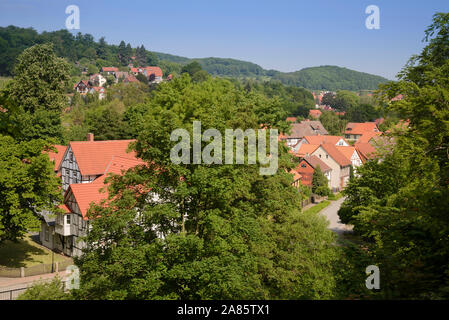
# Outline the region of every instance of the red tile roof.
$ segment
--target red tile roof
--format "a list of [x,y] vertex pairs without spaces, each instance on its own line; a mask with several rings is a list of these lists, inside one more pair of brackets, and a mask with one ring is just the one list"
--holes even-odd
[[307,156],[303,158],[306,161],[315,169],[319,164],[321,171],[324,172],[331,171],[332,169],[315,155],[311,156]]
[[343,137],[339,136],[321,135],[318,135],[314,136],[306,136],[304,137],[310,145],[311,144],[317,144],[330,143],[336,145],[342,138],[345,142],[346,141]]
[[162,77],[163,75],[161,68],[156,66],[148,66],[144,68],[144,72],[146,71],[147,76],[151,76],[149,75],[154,74],[156,78],[157,77]]
[[295,117],[287,117],[286,120],[286,122],[291,122],[295,123],[297,120],[297,118]]
[[352,162],[346,158],[346,157],[343,153],[339,151],[335,145],[331,144],[322,144],[321,146],[337,163],[341,166],[347,166],[352,165]]
[[72,192],[80,210],[84,220],[87,220],[87,213],[88,209],[92,203],[99,204],[104,200],[108,199],[108,194],[107,187],[104,183],[105,178],[111,173],[121,175],[131,168],[145,164],[142,160],[136,159],[132,159],[118,156],[114,156],[112,160],[110,161],[104,174],[92,182],[91,183],[71,184],[68,189],[66,194]]
[[337,150],[341,152],[346,158],[347,159],[352,163],[351,159],[354,153],[355,149],[355,147],[351,146],[336,146]]
[[102,72],[117,72],[120,70],[116,67],[103,67],[102,70]]
[[59,145],[55,145],[52,147],[55,147],[56,151],[49,151],[48,153],[50,160],[55,162],[54,169],[54,171],[58,171],[59,166],[66,150],[67,148],[67,146]]
[[295,155],[298,157],[304,157],[312,154],[315,150],[319,148],[320,145],[318,144],[305,144],[303,143],[298,150]]
[[378,132],[378,130],[376,122],[353,123],[352,123],[348,123],[345,130],[345,134],[350,134],[361,135],[365,133],[366,132]]
[[315,109],[311,109],[310,111],[309,109],[309,115],[310,115],[315,118],[319,118],[321,116],[322,112],[319,110]]
[[366,160],[374,158],[376,155],[376,149],[369,143],[356,143],[355,146],[356,149],[362,158],[363,162],[367,161]]
[[69,147],[70,145],[82,175],[99,175],[104,173],[108,165],[113,157],[124,157],[130,159],[135,159],[136,155],[134,151],[127,153],[126,151],[130,142],[135,140],[109,140],[107,141],[86,141],[70,142]]
[[371,139],[382,134],[381,132],[364,132],[361,137],[358,139],[357,143],[366,143],[370,142]]

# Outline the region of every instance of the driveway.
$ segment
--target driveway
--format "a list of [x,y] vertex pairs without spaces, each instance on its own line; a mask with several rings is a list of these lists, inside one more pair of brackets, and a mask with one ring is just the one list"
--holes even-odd
[[320,213],[321,214],[325,216],[329,222],[329,224],[328,228],[333,231],[340,235],[347,231],[351,231],[353,227],[354,226],[348,225],[346,225],[341,223],[338,215],[338,211],[343,202],[345,198],[346,197],[343,197],[335,201],[331,201],[331,204],[322,210]]

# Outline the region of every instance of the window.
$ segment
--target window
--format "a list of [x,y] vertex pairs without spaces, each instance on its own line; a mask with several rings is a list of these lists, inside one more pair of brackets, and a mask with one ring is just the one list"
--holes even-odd
[[70,220],[70,214],[67,214],[66,217],[66,224],[70,225],[71,221]]
[[45,226],[45,232],[44,230],[45,234],[45,241],[47,241],[48,243],[49,239],[49,227],[47,226]]
[[326,159],[328,159],[328,157],[330,156],[326,155]]
[[306,164],[302,163],[304,164],[301,164],[302,169],[303,168],[306,168]]

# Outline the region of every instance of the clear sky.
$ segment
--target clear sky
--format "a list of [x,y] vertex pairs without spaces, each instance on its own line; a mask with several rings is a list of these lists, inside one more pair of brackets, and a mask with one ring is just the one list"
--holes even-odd
[[[434,12],[449,12],[449,0],[298,0],[294,1],[278,0],[274,1],[256,0],[158,0],[119,0],[0,0],[0,26],[16,25],[22,27],[32,27],[38,31],[52,31],[65,28],[66,7],[73,4],[80,7],[80,32],[92,34],[96,40],[105,35],[107,43],[118,44],[122,39],[134,47],[142,44],[149,50],[184,56],[191,58],[212,57],[234,58],[256,63],[267,69],[274,69],[287,72],[307,67],[323,65],[336,65],[383,76],[393,79],[412,54],[419,53],[423,45],[424,30],[430,24]],[[369,5],[377,5],[380,10],[380,30],[368,30],[365,26],[365,8]]]

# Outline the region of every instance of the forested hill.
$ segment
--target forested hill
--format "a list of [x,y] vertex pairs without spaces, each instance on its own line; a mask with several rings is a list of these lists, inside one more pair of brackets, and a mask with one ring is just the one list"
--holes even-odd
[[184,65],[196,60],[200,63],[203,69],[213,75],[240,79],[277,80],[284,84],[315,90],[368,90],[377,89],[378,84],[389,81],[382,77],[335,66],[324,66],[308,68],[293,72],[286,73],[274,70],[267,70],[256,64],[250,62],[225,58],[202,58],[194,59],[163,53],[149,51],[142,46],[134,48],[122,41],[120,45],[108,45],[103,37],[96,42],[92,35],[79,33],[74,35],[64,29],[59,31],[38,33],[32,28],[9,27],[0,27],[0,76],[7,76],[11,75],[16,57],[26,48],[38,43],[53,42],[55,53],[73,62],[79,62],[90,70],[96,70],[104,66],[127,66],[130,56],[136,56],[139,61],[133,61],[144,65],[159,65],[165,74],[172,73],[179,73]]
[[199,62],[204,69],[213,75],[240,78],[253,78],[263,80],[278,80],[287,85],[302,87],[314,90],[354,90],[352,91],[377,89],[378,84],[389,81],[387,79],[380,76],[370,74],[356,71],[336,66],[322,66],[305,68],[301,70],[287,73],[274,70],[267,70],[256,64],[249,62],[234,59],[213,57],[190,59],[184,57],[155,52],[160,59],[179,63],[187,63],[195,60]]

